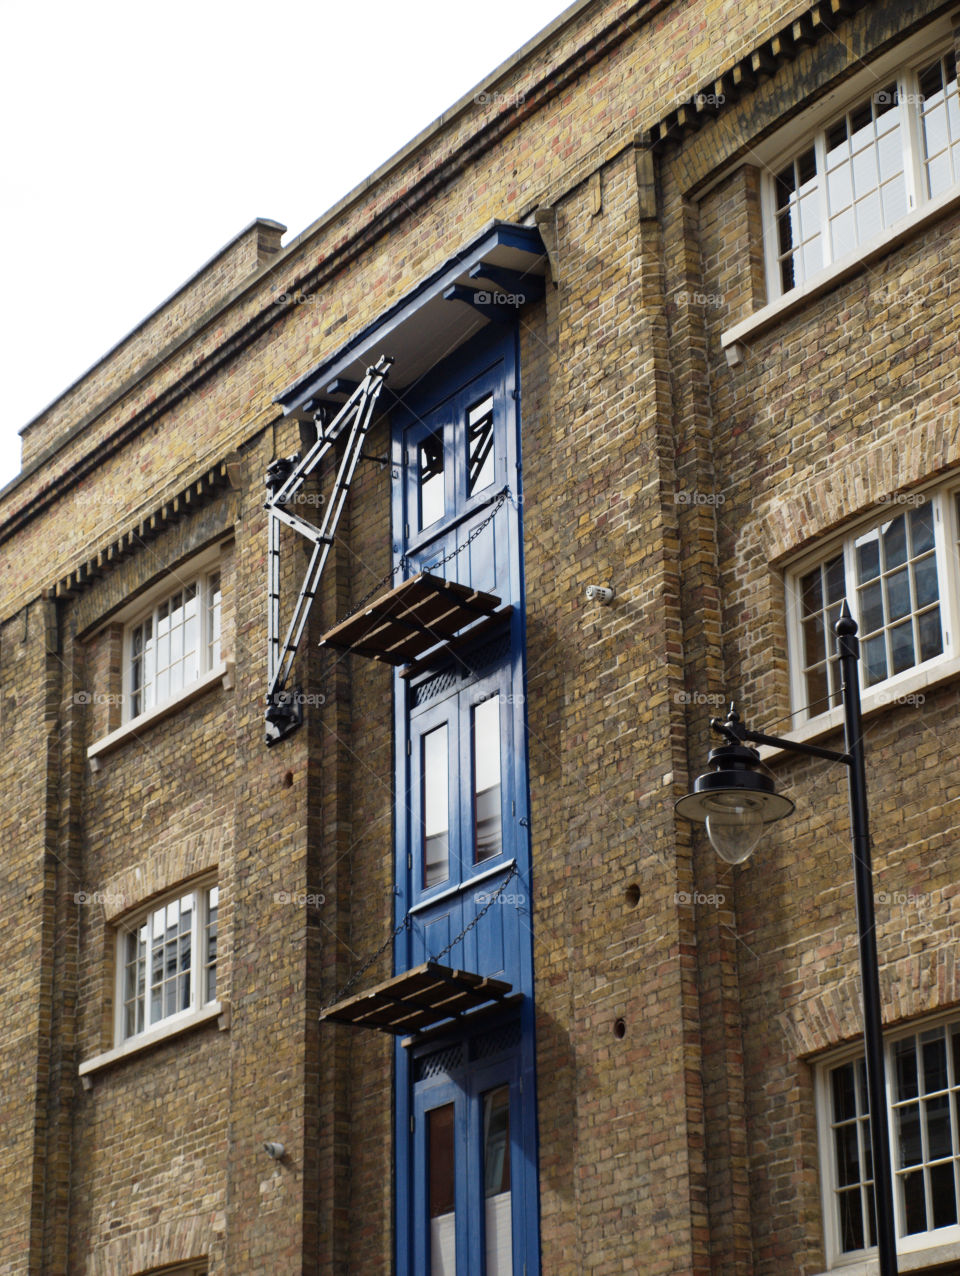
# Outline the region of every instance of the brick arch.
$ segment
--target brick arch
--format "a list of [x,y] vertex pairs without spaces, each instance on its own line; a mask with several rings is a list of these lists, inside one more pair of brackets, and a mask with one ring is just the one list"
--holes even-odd
[[[937,949],[914,955],[880,969],[880,998],[884,1026],[891,1026],[923,1015],[945,1010],[960,1003],[960,966],[955,945],[945,945]],[[845,978],[829,989],[801,999],[777,1018],[790,1057],[801,1058],[821,1052],[862,1035],[862,1023],[859,978]]]
[[178,837],[155,849],[142,863],[129,866],[103,885],[104,918],[108,922],[156,894],[173,889],[179,884],[200,873],[217,867],[222,857],[225,832],[223,828],[213,828]]
[[925,413],[921,419],[915,409],[902,413],[883,425],[883,435],[865,447],[863,438],[854,440],[830,458],[830,466],[799,492],[793,475],[774,495],[758,518],[744,528],[745,536],[759,542],[767,562],[775,562],[791,554],[823,534],[868,511],[882,499],[930,478],[960,462],[960,408],[952,407],[945,413]]
[[183,1217],[174,1222],[160,1223],[114,1239],[94,1251],[87,1260],[86,1276],[133,1276],[177,1263],[203,1262],[221,1251],[225,1222],[222,1212],[211,1212],[206,1214]]

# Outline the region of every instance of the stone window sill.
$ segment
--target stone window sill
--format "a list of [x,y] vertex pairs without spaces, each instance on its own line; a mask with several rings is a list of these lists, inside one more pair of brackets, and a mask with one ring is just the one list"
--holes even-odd
[[743,361],[743,344],[775,323],[792,315],[810,302],[828,292],[845,279],[863,271],[871,264],[914,236],[936,221],[960,208],[960,190],[954,188],[922,206],[920,210],[910,214],[868,243],[857,254],[838,261],[721,334],[721,343],[729,365],[735,366]]
[[162,1022],[152,1029],[126,1041],[119,1046],[83,1061],[79,1066],[78,1071],[85,1089],[90,1089],[95,1074],[123,1060],[137,1055],[159,1043],[169,1040],[219,1017],[219,1029],[224,1030],[229,1029],[230,1011],[229,1003],[213,1001],[198,1010],[187,1012],[169,1021]]
[[[861,702],[864,719],[885,710],[894,710],[908,705],[915,708],[923,707],[923,691],[955,678],[960,672],[960,658],[954,658],[930,668],[921,670],[886,687],[881,686],[862,693]],[[818,715],[791,731],[779,734],[786,740],[797,743],[813,741],[843,727],[843,707],[837,706],[825,713]],[[761,758],[766,761],[787,753],[782,749],[766,745],[759,748]]]
[[[921,1271],[938,1267],[942,1264],[960,1259],[960,1243],[952,1243],[898,1253],[897,1258],[898,1269],[902,1273]],[[819,1276],[879,1276],[878,1260],[874,1258],[849,1262],[839,1261],[828,1270],[816,1275]]]
[[87,756],[94,770],[99,769],[101,757],[119,746],[130,737],[136,736],[157,722],[175,713],[188,703],[204,694],[219,682],[226,691],[234,688],[234,662],[222,662],[182,690],[178,695],[167,700],[119,727],[88,747]]

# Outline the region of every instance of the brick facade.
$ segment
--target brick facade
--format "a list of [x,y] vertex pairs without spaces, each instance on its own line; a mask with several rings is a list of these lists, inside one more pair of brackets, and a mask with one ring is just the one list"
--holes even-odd
[[[518,314],[525,650],[541,1272],[751,1276],[827,1270],[814,1079],[821,1059],[858,1039],[861,1022],[844,776],[837,766],[777,754],[768,765],[797,812],[768,833],[748,868],[730,869],[672,808],[705,766],[709,717],[732,695],[752,726],[782,731],[791,711],[784,577],[800,555],[960,468],[960,405],[956,388],[959,200],[951,198],[885,250],[724,343],[768,303],[763,241],[764,146],[869,63],[917,32],[948,38],[950,7],[934,1],[597,0],[573,5],[539,40],[285,248],[278,223],[257,220],[24,431],[24,472],[0,494],[1,971],[0,1272],[132,1276],[176,1264],[220,1274],[371,1273],[396,1271],[395,1059],[386,1037],[317,1020],[359,965],[384,945],[394,920],[395,685],[386,666],[318,648],[319,637],[392,571],[391,466],[362,461],[295,666],[306,700],[304,728],[266,750],[266,466],[301,447],[300,427],[275,401],[482,233],[492,219],[540,228],[549,257],[546,294]],[[960,1006],[956,945],[957,671],[946,670],[913,702],[869,713],[866,726],[884,1022],[893,1029]],[[216,1015],[89,1068],[116,1047],[116,932],[159,900],[216,874],[220,892]],[[222,573],[222,672],[193,697],[124,734],[125,634],[138,602],[199,558]],[[728,85],[719,110],[686,126],[692,94]],[[371,457],[391,453],[391,413],[383,408],[364,446]],[[307,558],[291,538],[282,589],[296,592]],[[760,50],[762,70],[732,92],[732,70]],[[363,978],[370,985],[392,974],[388,945]],[[609,608],[584,599],[590,583],[615,589]],[[774,49],[770,39],[796,22],[804,37]]]

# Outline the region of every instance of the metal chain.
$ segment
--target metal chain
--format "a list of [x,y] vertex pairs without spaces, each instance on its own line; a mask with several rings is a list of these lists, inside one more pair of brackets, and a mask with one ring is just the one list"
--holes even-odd
[[[509,497],[509,487],[504,487],[487,517],[473,529],[470,535],[462,544],[440,559],[421,569],[431,571],[443,566],[448,562],[460,555],[491,523]],[[340,619],[339,625],[356,614],[406,567],[408,561],[406,556],[402,556],[396,565],[381,578],[368,593],[363,596],[357,604]]]
[[470,923],[461,931],[459,935],[437,954],[428,959],[433,962],[439,962],[441,958],[445,956],[472,930],[489,910],[501,895],[512,878],[518,874],[516,862],[498,889],[490,898],[484,907],[478,912]]
[[401,922],[373,954],[351,977],[335,996],[332,1002],[323,1008],[326,1010],[343,1000],[360,979],[380,958],[400,935],[410,926],[411,918],[408,913]]
[[509,489],[505,487],[499,494],[495,503],[487,517],[476,527],[462,544],[437,561],[429,564],[423,570],[429,571],[440,567],[455,558],[467,548],[486,528],[493,520],[508,498]]
[[[324,1009],[329,1009],[344,999],[361,978],[379,959],[403,932],[409,928],[412,919],[409,913],[372,955],[351,977]],[[451,942],[437,954],[427,959],[432,962],[438,962],[451,951],[479,922],[501,896],[509,883],[519,873],[516,862],[504,880],[484,906]]]

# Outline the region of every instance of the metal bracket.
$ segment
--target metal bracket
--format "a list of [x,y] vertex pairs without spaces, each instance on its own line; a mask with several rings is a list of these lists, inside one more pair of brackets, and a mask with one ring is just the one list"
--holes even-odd
[[[317,441],[304,453],[274,460],[266,472],[268,527],[268,685],[265,717],[267,746],[277,743],[302,725],[302,694],[285,690],[314,599],[372,419],[374,406],[394,358],[382,355],[328,424],[318,420]],[[280,528],[283,523],[312,542],[313,549],[284,640],[280,640]],[[342,434],[349,431],[329,501],[324,504],[324,515],[319,528],[290,510],[304,484]]]

